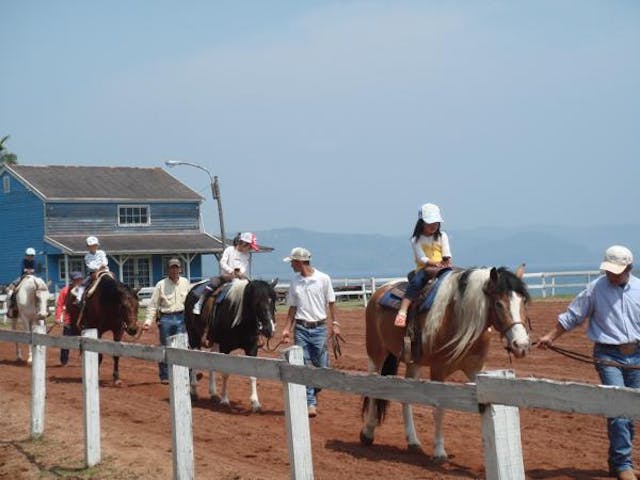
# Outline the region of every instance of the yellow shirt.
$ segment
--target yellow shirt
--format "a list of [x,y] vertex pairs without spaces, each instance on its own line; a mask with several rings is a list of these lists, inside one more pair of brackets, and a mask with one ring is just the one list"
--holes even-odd
[[441,262],[444,257],[452,257],[447,234],[445,232],[441,232],[441,236],[436,241],[433,236],[426,236],[422,235],[416,240],[418,241],[411,240],[414,254],[414,258],[416,266],[416,270],[423,268],[429,260],[436,262]]

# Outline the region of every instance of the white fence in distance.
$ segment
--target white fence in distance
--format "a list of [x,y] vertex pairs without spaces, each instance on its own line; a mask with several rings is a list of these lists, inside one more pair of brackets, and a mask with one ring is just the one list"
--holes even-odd
[[540,408],[558,411],[599,415],[607,417],[622,416],[640,419],[640,391],[634,389],[538,379],[515,379],[510,371],[491,372],[478,375],[476,383],[462,384],[405,379],[302,366],[299,347],[292,347],[288,351],[292,364],[284,360],[225,355],[216,353],[185,350],[186,338],[172,337],[172,347],[157,347],[95,339],[95,330],[83,332],[84,337],[53,337],[45,334],[45,325],[38,325],[33,333],[0,330],[0,341],[30,344],[34,350],[31,383],[31,434],[34,439],[44,434],[44,408],[46,385],[46,346],[81,350],[83,357],[83,380],[85,435],[85,460],[87,467],[100,462],[98,365],[94,359],[97,353],[135,358],[154,362],[163,361],[170,365],[172,432],[174,444],[173,457],[174,479],[195,478],[193,459],[193,440],[190,435],[191,409],[187,377],[189,367],[281,381],[283,388],[291,479],[312,479],[313,475],[308,419],[303,384],[342,392],[407,403],[433,406],[481,414],[487,479],[525,479],[521,452],[518,408]]

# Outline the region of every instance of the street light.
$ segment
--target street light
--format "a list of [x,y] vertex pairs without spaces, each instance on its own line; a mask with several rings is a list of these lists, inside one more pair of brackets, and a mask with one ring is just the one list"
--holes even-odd
[[217,201],[220,229],[221,241],[224,249],[226,245],[222,203],[218,181],[218,176],[213,176],[207,168],[195,163],[173,160],[168,160],[164,162],[166,166],[171,167],[182,165],[185,165],[194,167],[204,171],[208,174],[210,181],[210,185],[213,199]]

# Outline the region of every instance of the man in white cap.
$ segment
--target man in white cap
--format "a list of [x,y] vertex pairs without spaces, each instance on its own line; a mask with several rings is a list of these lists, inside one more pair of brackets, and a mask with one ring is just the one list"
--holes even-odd
[[[287,295],[287,302],[288,308],[287,321],[282,338],[284,343],[288,343],[292,331],[294,335],[295,344],[303,348],[304,364],[319,367],[329,367],[327,341],[332,332],[339,336],[340,330],[335,311],[335,295],[330,277],[326,274],[312,267],[310,263],[311,254],[307,249],[300,247],[295,247],[284,261],[290,262],[292,269],[296,274],[292,280]],[[308,415],[314,418],[317,414],[317,391],[314,387],[306,386],[307,395]]]
[[[614,245],[607,249],[600,267],[606,273],[593,281],[572,301],[566,312],[559,315],[557,323],[553,329],[539,339],[538,344],[541,349],[551,346],[558,337],[589,319],[587,335],[594,343],[593,355],[596,362],[596,369],[603,385],[621,386],[640,389],[640,279],[632,275],[633,256],[630,250],[624,246]],[[638,478],[632,463],[632,449],[634,429],[633,420],[623,417],[607,418],[609,443],[608,461],[610,474],[622,480],[633,480]]]
[[[168,338],[179,333],[186,333],[184,318],[184,306],[187,295],[190,289],[190,283],[187,278],[181,276],[181,261],[176,258],[171,258],[167,265],[167,277],[156,284],[146,311],[146,317],[143,327],[143,331],[147,331],[153,322],[157,320],[160,340],[160,344],[166,346]],[[158,364],[160,381],[163,384],[168,384],[168,365],[162,362]]]

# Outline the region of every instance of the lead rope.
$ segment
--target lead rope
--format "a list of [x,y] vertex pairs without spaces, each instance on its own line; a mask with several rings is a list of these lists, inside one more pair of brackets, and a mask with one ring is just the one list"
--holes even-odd
[[[602,365],[631,370],[640,370],[640,365],[627,365],[613,361],[597,359],[591,356],[559,347],[551,345],[546,348],[574,360],[593,365]],[[534,342],[533,345],[535,345],[539,342]]]

